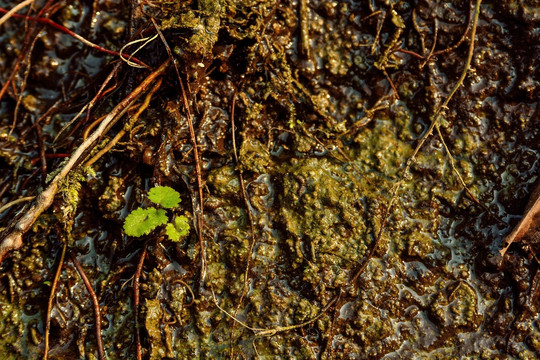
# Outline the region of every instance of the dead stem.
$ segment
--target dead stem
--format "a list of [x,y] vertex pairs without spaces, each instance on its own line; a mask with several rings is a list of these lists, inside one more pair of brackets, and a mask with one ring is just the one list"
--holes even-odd
[[[36,22],[50,26],[67,34],[71,36],[85,45],[102,52],[111,55],[117,56],[121,58],[121,59],[133,61],[141,67],[146,68],[150,68],[149,66],[137,58],[130,55],[124,54],[111,50],[107,49],[88,40],[67,28],[54,22],[48,18],[37,17],[33,17],[24,15],[13,14],[12,17],[22,19],[28,20]],[[0,8],[0,13],[7,13],[6,9]]]
[[[78,119],[81,114],[86,111],[86,117],[84,122],[87,121],[91,111],[98,100],[112,89],[116,88],[116,85],[106,90],[105,89],[107,85],[116,75],[121,67],[121,63],[118,63],[109,74],[100,87],[97,93],[88,104],[85,105],[73,119],[68,122],[58,133],[53,141],[53,145],[59,139],[61,134]],[[68,135],[68,137],[80,126],[81,122],[80,121]],[[88,134],[84,138],[85,140]]]
[[113,147],[117,144],[120,139],[131,129],[138,120],[140,116],[148,107],[152,98],[156,91],[160,88],[161,84],[161,79],[158,79],[151,90],[147,94],[143,102],[139,107],[136,112],[125,125],[123,129],[118,132],[113,139],[109,142],[95,155],[91,159],[86,162],[85,166],[90,166],[93,164]]
[[[204,287],[204,282],[206,274],[206,270],[207,266],[205,246],[203,233],[204,225],[204,217],[203,186],[200,159],[197,141],[193,125],[192,117],[189,103],[183,82],[175,60],[173,57],[171,50],[163,34],[157,25],[154,19],[152,17],[152,21],[165,47],[169,57],[173,64],[181,90],[190,135],[190,139],[192,143],[197,181],[199,204],[199,211],[194,210],[194,218],[196,222],[197,233],[200,249],[201,260],[200,281],[200,288]],[[187,86],[189,87],[189,82],[187,82]]]
[[[53,301],[56,294],[56,290],[60,276],[64,261],[67,247],[67,242],[64,242],[59,262],[51,288],[50,295],[48,301],[46,316],[45,327],[44,340],[44,351],[43,360],[47,360],[48,358],[50,329],[51,315],[53,305]],[[61,233],[59,230],[59,236]]]
[[10,10],[5,13],[5,15],[0,18],[0,26],[16,13],[16,12],[30,4],[34,2],[34,0],[26,0],[22,2],[14,7]]
[[339,295],[333,298],[320,312],[320,313],[311,319],[306,321],[299,324],[292,325],[286,326],[278,326],[274,328],[267,328],[269,329],[251,327],[237,318],[232,314],[227,311],[220,306],[218,302],[214,292],[211,287],[212,297],[216,306],[221,311],[233,320],[238,323],[243,327],[251,331],[258,337],[268,336],[272,336],[278,333],[292,330],[304,327],[314,322],[320,318],[340,297]]
[[29,197],[22,197],[15,200],[7,203],[4,205],[0,207],[0,214],[2,213],[11,207],[17,204],[24,202],[33,200],[36,197],[32,196],[27,196]]
[[463,178],[458,170],[455,165],[455,160],[453,156],[444,139],[440,130],[439,124],[437,124],[436,129],[440,140],[442,144],[449,159],[451,167],[463,188],[472,200],[484,210],[487,214],[500,223],[505,225],[507,224],[503,220],[493,213],[483,204],[478,200],[468,187],[465,182]]
[[134,311],[135,321],[136,343],[136,356],[137,360],[142,360],[142,351],[140,334],[139,313],[139,280],[142,273],[142,270],[147,251],[147,243],[145,243],[140,257],[134,277],[133,282]]
[[370,251],[362,264],[351,279],[349,283],[354,284],[359,277],[365,270],[378,247],[391,210],[397,198],[397,194],[401,186],[411,167],[416,162],[416,156],[424,144],[428,137],[432,134],[434,129],[439,122],[451,99],[463,82],[470,67],[471,62],[474,50],[475,37],[477,24],[479,16],[481,0],[476,1],[473,23],[471,31],[471,38],[466,61],[460,77],[443,103],[438,108],[433,116],[433,120],[425,133],[421,138],[408,160],[400,178],[394,185],[392,191],[391,199],[384,213],[381,224],[373,245]]
[[426,57],[426,58],[419,68],[421,69],[425,68],[424,67],[429,61],[433,55],[434,50],[436,46],[438,38],[438,25],[437,18],[435,18],[434,21],[434,34],[432,42],[432,47],[431,45],[430,51]]
[[99,303],[98,299],[93,289],[91,284],[82,267],[76,258],[76,256],[71,251],[70,255],[71,259],[84,283],[90,296],[93,305],[95,321],[96,340],[98,351],[99,360],[104,360],[106,359],[101,336],[101,317]]
[[[25,32],[25,36],[22,44],[21,49],[16,61],[14,63],[13,68],[10,74],[7,78],[4,84],[0,90],[0,101],[13,83],[12,82],[20,67],[25,57],[31,52],[30,47],[30,38],[35,34],[37,35],[37,26],[33,26],[30,30]],[[3,12],[7,13],[8,12],[0,7],[0,13]],[[45,5],[40,12],[44,11],[47,5]],[[15,15],[13,14],[9,17],[14,17]],[[33,36],[35,38],[38,36]]]
[[[251,208],[250,200],[245,188],[243,176],[243,172],[239,167],[239,177],[242,194],[248,215],[250,224],[251,236],[250,247],[247,255],[244,276],[244,282],[241,295],[233,314],[236,317],[240,307],[247,293],[249,278],[249,274],[251,263],[251,258],[255,242],[255,235],[253,214]],[[237,153],[235,130],[236,129],[234,119],[236,99],[236,91],[234,91],[231,107],[231,128],[233,147],[233,152],[236,164],[239,165],[239,161]],[[233,354],[233,348],[232,343],[235,325],[234,321],[233,324],[230,336],[230,357],[232,360]]]
[[165,72],[170,60],[166,60],[160,67],[153,72],[136,88],[113,109],[101,123],[99,127],[77,148],[67,162],[45,190],[37,196],[35,203],[22,217],[11,222],[9,226],[0,234],[0,263],[7,253],[22,246],[22,236],[28,231],[39,216],[44,211],[51,205],[58,190],[60,181],[64,179],[74,167],[81,163],[86,157],[95,144],[138,98],[160,76]]

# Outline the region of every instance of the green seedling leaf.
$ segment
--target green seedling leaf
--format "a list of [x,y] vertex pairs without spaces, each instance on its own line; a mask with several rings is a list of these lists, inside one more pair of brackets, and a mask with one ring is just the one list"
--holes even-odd
[[169,238],[173,241],[178,241],[181,239],[186,237],[189,233],[190,228],[189,221],[186,217],[182,215],[175,218],[173,223],[168,223],[166,227],[166,232]]
[[170,187],[166,186],[159,186],[151,189],[148,193],[148,197],[151,201],[164,207],[165,208],[172,208],[177,207],[181,200],[180,198],[180,194],[175,190]]
[[146,209],[138,208],[131,212],[126,218],[124,224],[124,230],[127,235],[137,237],[148,234],[157,227],[167,222],[168,220],[165,210],[151,207]]

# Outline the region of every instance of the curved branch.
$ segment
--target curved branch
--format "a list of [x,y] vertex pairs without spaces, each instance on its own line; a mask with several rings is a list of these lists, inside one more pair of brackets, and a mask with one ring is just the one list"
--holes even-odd
[[51,205],[58,190],[59,183],[65,178],[74,167],[82,162],[97,142],[138,98],[156,79],[164,73],[170,61],[168,58],[160,67],[153,72],[135,89],[111,111],[101,123],[99,127],[76,149],[68,161],[54,178],[46,189],[38,195],[32,207],[19,219],[14,220],[0,235],[0,263],[7,253],[22,246],[22,236],[26,233],[41,214]]

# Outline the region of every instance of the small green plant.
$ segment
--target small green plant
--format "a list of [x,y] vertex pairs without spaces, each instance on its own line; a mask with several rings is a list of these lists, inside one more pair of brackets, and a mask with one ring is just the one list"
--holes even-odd
[[164,186],[158,186],[151,189],[148,193],[149,200],[165,209],[160,209],[153,207],[142,208],[140,207],[132,211],[125,219],[123,228],[127,235],[132,236],[139,237],[143,235],[147,235],[152,231],[159,226],[166,224],[165,232],[171,241],[179,241],[187,236],[190,230],[189,221],[184,215],[175,216],[172,222],[168,222],[169,218],[167,215],[166,209],[176,209],[181,201],[179,193],[170,187]]

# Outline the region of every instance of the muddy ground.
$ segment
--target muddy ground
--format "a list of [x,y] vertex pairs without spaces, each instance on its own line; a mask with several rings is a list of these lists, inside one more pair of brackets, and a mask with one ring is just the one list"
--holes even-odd
[[[101,358],[93,303],[73,259],[77,260],[95,292],[101,316],[100,336],[107,358],[186,359],[190,358],[275,359],[534,359],[540,357],[539,236],[513,243],[501,258],[505,237],[521,218],[540,171],[539,63],[540,59],[540,3],[536,1],[482,1],[476,23],[475,1],[269,1],[261,0],[139,1],[105,0],[41,1],[22,9],[0,27],[0,185],[0,217],[4,235],[80,145],[149,74],[172,57],[163,75],[153,82],[62,181],[53,203],[24,235],[22,247],[9,253],[0,267],[0,353],[3,359],[42,359],[47,345],[49,359]],[[166,211],[168,218],[186,216],[190,234],[175,243],[161,226],[139,237],[125,235],[125,217],[136,208],[153,206],[146,193],[158,185],[171,187],[180,194],[181,204]],[[136,39],[121,52],[137,57],[138,66],[82,42],[50,22],[74,31],[88,41],[115,52]],[[469,70],[447,106],[442,106],[466,67],[473,30],[476,34]],[[0,0],[0,8],[10,9],[20,2]],[[434,119],[438,125],[426,136]]]

